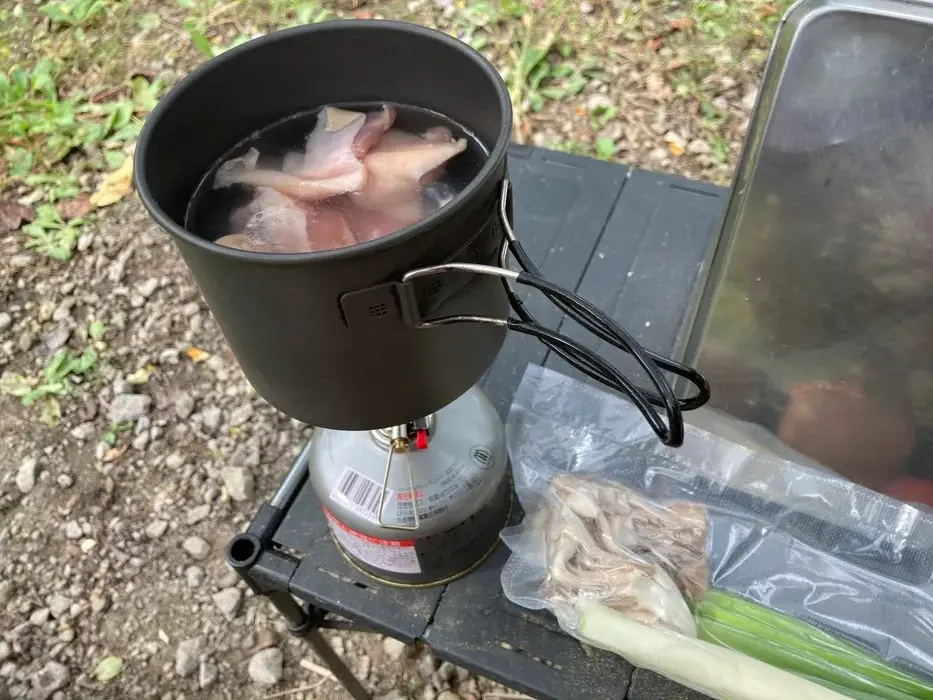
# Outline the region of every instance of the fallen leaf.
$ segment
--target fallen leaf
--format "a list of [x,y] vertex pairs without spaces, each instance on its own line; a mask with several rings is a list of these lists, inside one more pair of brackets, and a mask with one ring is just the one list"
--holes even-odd
[[585,106],[580,106],[575,109],[576,114],[581,117],[585,117],[587,114],[587,110]]
[[72,199],[63,200],[55,204],[56,208],[64,220],[69,220],[86,216],[92,209],[90,192],[83,192]]
[[668,146],[671,153],[675,156],[682,156],[685,152],[685,148],[679,144],[673,143],[669,143]]
[[205,361],[211,357],[210,353],[196,347],[189,347],[186,353],[189,358],[195,363],[199,363]]
[[14,202],[2,200],[0,203],[0,234],[18,230],[23,222],[31,222],[35,216],[35,212],[31,207]]
[[772,4],[764,4],[758,7],[757,6],[755,13],[756,17],[759,21],[768,19],[778,15],[778,9],[776,5]]
[[693,20],[688,17],[680,17],[670,21],[670,26],[672,30],[679,31],[686,31],[692,28],[693,24]]
[[127,377],[128,381],[132,384],[137,385],[146,384],[156,369],[154,365],[149,364],[140,368]]
[[123,164],[116,170],[108,174],[101,183],[97,190],[90,198],[90,204],[96,207],[103,207],[111,205],[119,201],[132,191],[133,165],[133,158],[126,158]]
[[104,455],[102,460],[105,464],[113,461],[119,458],[126,451],[128,446],[125,444],[110,448]]
[[113,679],[120,675],[122,670],[123,662],[121,658],[113,656],[108,656],[101,660],[95,669],[94,675],[98,681],[105,682]]

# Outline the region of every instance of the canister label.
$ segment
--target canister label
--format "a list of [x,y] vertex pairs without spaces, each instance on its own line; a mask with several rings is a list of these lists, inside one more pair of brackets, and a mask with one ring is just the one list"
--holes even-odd
[[366,564],[386,571],[407,574],[420,574],[422,571],[413,540],[384,540],[357,532],[340,521],[325,507],[323,509],[335,538],[347,552]]

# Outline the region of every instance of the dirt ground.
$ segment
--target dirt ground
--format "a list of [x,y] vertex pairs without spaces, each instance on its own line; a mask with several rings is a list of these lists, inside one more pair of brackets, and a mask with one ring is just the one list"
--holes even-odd
[[[339,17],[405,19],[447,30],[485,53],[504,74],[516,107],[515,140],[727,184],[738,155],[775,24],[787,3],[758,0],[528,0],[311,3],[294,1],[8,0],[0,4],[0,65],[12,67],[0,77],[0,465],[0,698],[266,698],[345,698],[342,688],[299,664],[312,653],[286,636],[270,606],[246,593],[223,561],[223,547],[277,485],[309,429],[270,408],[249,387],[167,236],[156,229],[130,188],[126,163],[142,120],[162,93],[195,65],[230,45],[275,28]],[[334,636],[337,649],[377,696],[430,700],[497,700],[510,691],[374,635]]]

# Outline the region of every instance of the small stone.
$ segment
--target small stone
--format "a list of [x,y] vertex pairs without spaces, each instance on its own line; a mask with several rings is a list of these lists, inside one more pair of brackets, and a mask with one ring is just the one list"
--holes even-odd
[[216,584],[219,589],[228,588],[235,586],[239,583],[240,577],[235,570],[229,569],[225,573]]
[[47,601],[52,616],[57,619],[60,618],[70,610],[72,603],[71,599],[61,594],[53,594]]
[[758,93],[757,89],[753,88],[747,92],[743,97],[741,103],[742,108],[750,113],[754,109],[757,99]]
[[235,619],[240,607],[242,599],[242,593],[240,589],[233,587],[226,588],[216,593],[212,596],[212,600],[223,615],[229,621]]
[[245,501],[251,499],[254,493],[254,479],[252,474],[246,467],[228,466],[221,469],[221,475],[225,488],[232,499],[236,501]]
[[196,565],[192,565],[185,569],[184,573],[187,585],[191,588],[196,588],[200,586],[205,577],[205,573],[204,569]]
[[74,630],[71,628],[65,628],[58,634],[59,640],[67,644],[73,641],[76,636]]
[[72,437],[78,440],[85,441],[89,440],[94,436],[96,431],[94,423],[90,421],[80,424],[71,430],[70,433]]
[[29,493],[35,487],[36,483],[38,467],[38,460],[34,457],[29,457],[24,459],[19,468],[15,480],[16,486],[24,494]]
[[240,406],[233,410],[229,418],[230,425],[235,427],[243,425],[252,417],[254,410],[251,404],[247,403]]
[[193,558],[200,561],[206,559],[209,555],[211,551],[211,545],[202,538],[198,536],[190,536],[183,541],[182,548]]
[[154,540],[158,539],[166,532],[168,525],[167,521],[161,519],[157,519],[150,522],[145,529],[145,533],[148,538]]
[[185,460],[184,456],[180,453],[174,452],[167,457],[165,463],[167,468],[172,469],[178,469],[184,464]]
[[83,531],[79,523],[75,520],[71,520],[66,523],[64,527],[64,533],[66,538],[70,540],[80,540],[84,535]]
[[140,451],[144,451],[149,443],[149,433],[142,433],[133,438],[132,446],[135,450]]
[[283,673],[283,654],[279,648],[270,648],[258,652],[251,657],[248,664],[248,673],[254,683],[266,687],[273,686],[281,680]]
[[176,674],[182,677],[189,677],[198,671],[200,663],[200,656],[204,649],[205,643],[205,637],[197,637],[181,641],[176,649],[175,664],[175,670]]
[[211,509],[211,505],[209,504],[203,504],[190,509],[186,515],[186,523],[189,525],[194,525],[204,520],[209,516]]
[[149,298],[159,286],[159,280],[156,278],[149,278],[134,287],[142,298]]
[[94,539],[88,538],[81,541],[80,545],[80,549],[86,554],[93,550],[96,547],[97,543]]
[[47,349],[51,351],[56,351],[62,348],[67,342],[71,334],[70,328],[60,327],[50,332],[42,334],[41,338]]
[[17,342],[19,349],[23,352],[28,352],[33,346],[35,342],[35,338],[33,334],[28,332],[23,332],[20,336]]
[[443,661],[435,674],[444,682],[450,683],[457,675],[457,667],[453,664],[447,661]]
[[202,423],[205,429],[211,432],[217,431],[222,421],[222,410],[216,407],[208,407],[201,410]]
[[182,309],[183,314],[187,319],[199,313],[200,308],[197,302],[188,302]]
[[0,606],[6,605],[13,597],[14,589],[13,583],[8,580],[0,580]]
[[134,422],[148,412],[152,401],[150,397],[144,394],[121,393],[114,396],[110,404],[108,411],[108,417],[112,423]]
[[0,332],[7,330],[12,324],[12,315],[5,311],[0,313]]
[[175,405],[175,412],[178,418],[183,420],[188,418],[192,413],[194,409],[195,401],[193,397],[186,393],[182,393],[176,400]]
[[198,674],[198,678],[199,688],[204,689],[210,687],[216,680],[218,676],[218,669],[216,664],[205,660],[200,663]]
[[49,620],[51,612],[48,608],[39,608],[31,613],[28,621],[32,624],[38,626],[44,625]]
[[56,480],[58,484],[61,488],[69,488],[73,485],[74,481],[72,476],[66,473],[62,473],[57,476]]
[[462,700],[460,696],[456,693],[450,690],[445,690],[437,696],[437,700]]
[[401,641],[390,637],[388,637],[383,640],[382,646],[386,656],[394,661],[397,661],[401,659],[407,654],[409,649],[408,645]]
[[32,680],[33,690],[31,696],[40,700],[46,700],[52,696],[55,692],[65,687],[70,682],[70,673],[67,667],[55,661],[49,661],[34,675]]
[[687,151],[692,154],[699,155],[711,153],[712,149],[708,142],[702,139],[695,139],[690,142],[687,147]]
[[437,692],[433,685],[428,684],[424,686],[421,692],[421,700],[436,700],[437,696]]
[[13,653],[12,649],[10,645],[7,641],[0,639],[0,662],[6,661]]

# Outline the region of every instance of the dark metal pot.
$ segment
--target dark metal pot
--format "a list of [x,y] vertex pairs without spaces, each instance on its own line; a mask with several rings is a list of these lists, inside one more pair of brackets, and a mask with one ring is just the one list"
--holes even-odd
[[[147,121],[136,150],[136,183],[141,199],[154,219],[171,235],[251,384],[271,405],[303,422],[327,428],[361,430],[403,423],[432,413],[469,389],[491,364],[504,338],[505,328],[482,324],[459,324],[417,329],[419,320],[456,313],[504,318],[509,307],[500,279],[456,273],[399,284],[406,270],[447,262],[494,263],[504,236],[496,205],[506,170],[506,153],[511,131],[511,108],[508,93],[496,70],[477,52],[447,35],[415,25],[383,21],[338,21],[280,31],[232,49],[192,72],[160,102]],[[285,117],[327,104],[387,101],[434,110],[458,122],[481,139],[491,155],[478,175],[455,200],[420,222],[380,239],[333,251],[282,255],[253,253],[216,245],[183,229],[187,205],[201,178],[222,155],[251,133]]]

